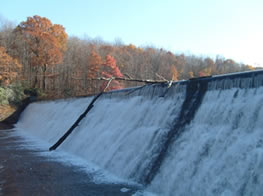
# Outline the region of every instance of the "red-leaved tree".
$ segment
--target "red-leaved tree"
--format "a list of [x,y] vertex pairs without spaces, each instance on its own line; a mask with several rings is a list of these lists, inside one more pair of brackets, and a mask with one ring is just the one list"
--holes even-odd
[[[103,67],[103,69],[101,73],[101,76],[109,79],[111,78],[113,79],[108,87],[107,90],[115,90],[119,89],[124,88],[123,84],[116,80],[114,80],[114,78],[119,78],[123,77],[123,75],[119,69],[116,64],[116,60],[112,56],[108,55],[106,56],[106,60],[102,67]],[[101,86],[101,88],[99,89],[103,90],[105,89],[108,83],[108,81],[105,81]]]

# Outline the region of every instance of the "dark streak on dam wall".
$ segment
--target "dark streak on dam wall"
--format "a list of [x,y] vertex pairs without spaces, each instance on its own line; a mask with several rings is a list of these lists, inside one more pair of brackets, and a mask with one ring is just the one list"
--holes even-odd
[[181,133],[184,129],[185,125],[189,124],[190,122],[193,118],[197,110],[201,104],[204,96],[207,90],[208,85],[208,81],[206,80],[202,80],[192,81],[190,80],[187,85],[186,94],[186,96],[184,101],[180,112],[179,117],[174,120],[172,128],[163,138],[161,143],[160,146],[157,158],[149,165],[148,174],[145,175],[145,179],[143,179],[142,183],[146,184],[150,184],[153,179],[159,170],[166,155],[170,145]]

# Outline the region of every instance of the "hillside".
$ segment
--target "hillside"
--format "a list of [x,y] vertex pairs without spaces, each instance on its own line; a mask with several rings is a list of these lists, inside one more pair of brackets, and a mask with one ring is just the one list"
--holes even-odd
[[53,24],[48,18],[37,16],[32,16],[21,22],[17,26],[3,25],[0,28],[0,70],[0,86],[7,86],[14,82],[19,83],[28,88],[36,88],[43,92],[47,97],[59,98],[70,97],[93,94],[99,92],[107,85],[108,81],[102,80],[98,80],[98,78],[107,78],[118,77],[138,79],[137,82],[123,81],[112,80],[107,90],[117,89],[134,86],[143,85],[144,83],[138,81],[148,79],[174,81],[187,79],[196,77],[236,72],[250,70],[255,70],[252,66],[236,62],[231,59],[226,59],[222,56],[218,56],[214,59],[207,56],[200,56],[181,54],[177,54],[162,48],[156,48],[151,46],[139,47],[132,44],[114,43],[108,43],[100,40],[92,39],[86,39],[72,36],[68,36],[63,26],[58,24]]

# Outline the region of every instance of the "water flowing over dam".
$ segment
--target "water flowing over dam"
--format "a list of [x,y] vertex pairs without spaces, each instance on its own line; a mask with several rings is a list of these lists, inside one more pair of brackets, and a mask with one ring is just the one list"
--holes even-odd
[[[149,191],[161,195],[262,195],[263,189],[263,71],[248,72],[176,82],[170,86],[166,84],[155,84],[105,93],[98,98],[89,112],[74,130],[58,148],[78,156],[91,162],[119,177],[142,184]],[[26,132],[48,142],[50,146],[57,142],[87,108],[93,97],[51,101],[43,101],[30,104],[22,114],[19,121],[16,125],[16,129]]]

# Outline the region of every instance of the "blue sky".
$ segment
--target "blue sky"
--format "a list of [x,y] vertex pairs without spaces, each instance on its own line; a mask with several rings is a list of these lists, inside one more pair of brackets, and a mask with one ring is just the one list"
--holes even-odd
[[134,44],[138,46],[143,46],[152,45],[157,47],[161,47],[176,53],[184,52],[190,54],[209,56],[214,57],[218,54],[236,61],[254,65],[263,65],[263,0],[91,0],[41,0],[37,1],[29,0],[6,0],[1,2],[0,13],[1,17],[13,21],[17,24],[22,21],[25,21],[28,16],[38,15],[49,18],[53,23],[63,25],[69,35],[75,35],[81,37],[86,35],[92,38],[99,37],[106,41],[113,42],[116,38],[120,38],[125,44]]

